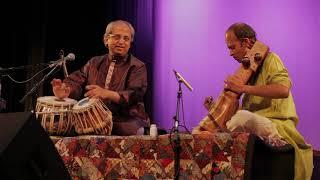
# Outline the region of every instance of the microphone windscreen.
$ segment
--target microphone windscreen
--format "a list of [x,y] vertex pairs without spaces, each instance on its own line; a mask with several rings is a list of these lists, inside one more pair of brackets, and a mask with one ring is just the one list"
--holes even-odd
[[65,60],[70,61],[76,60],[75,59],[75,54],[71,53],[69,53],[65,58]]

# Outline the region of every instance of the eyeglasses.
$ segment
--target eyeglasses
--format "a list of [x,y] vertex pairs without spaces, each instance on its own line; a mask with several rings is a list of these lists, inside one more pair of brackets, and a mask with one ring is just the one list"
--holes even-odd
[[110,37],[116,41],[120,41],[122,39],[126,42],[132,41],[130,40],[132,39],[128,36],[122,36],[118,34],[108,34]]

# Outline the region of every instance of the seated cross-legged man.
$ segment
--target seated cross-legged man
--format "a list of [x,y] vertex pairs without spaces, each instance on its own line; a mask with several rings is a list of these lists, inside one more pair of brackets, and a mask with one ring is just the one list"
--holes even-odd
[[[295,148],[295,180],[306,180],[311,178],[313,166],[312,157],[312,149],[310,145],[305,143],[303,136],[297,131],[296,126],[298,122],[298,118],[295,107],[293,97],[290,90],[292,85],[288,72],[280,58],[275,52],[269,52],[255,74],[251,76],[247,84],[243,84],[241,78],[235,75],[231,75],[226,78],[224,82],[224,89],[239,94],[244,94],[241,105],[241,109],[236,112],[226,124],[227,129],[232,132],[237,131],[247,132],[269,138],[284,140]],[[246,54],[253,46],[256,41],[256,34],[252,27],[244,23],[235,23],[227,29],[225,38],[230,54],[236,61],[241,62]],[[203,129],[200,125],[204,124],[203,120],[198,127],[194,128],[193,133],[203,133]],[[213,102],[212,98],[207,98],[204,103],[208,108]]]

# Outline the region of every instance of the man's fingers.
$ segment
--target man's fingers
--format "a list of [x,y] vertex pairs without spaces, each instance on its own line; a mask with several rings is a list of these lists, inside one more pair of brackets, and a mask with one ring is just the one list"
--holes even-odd
[[87,97],[91,98],[96,95],[96,91],[93,89],[94,90],[90,90],[85,93],[84,96]]
[[90,97],[91,93],[91,91],[87,91],[84,95],[86,97]]
[[99,99],[99,96],[97,95],[93,95],[93,96],[89,98],[92,98]]
[[213,99],[212,96],[209,96],[205,98],[205,103],[209,103],[212,102]]
[[100,87],[97,85],[88,85],[84,88],[86,88],[86,90],[90,90]]
[[51,82],[52,86],[61,85],[62,83],[63,82],[59,79],[53,79]]
[[70,87],[67,86],[64,88],[65,92],[70,93]]

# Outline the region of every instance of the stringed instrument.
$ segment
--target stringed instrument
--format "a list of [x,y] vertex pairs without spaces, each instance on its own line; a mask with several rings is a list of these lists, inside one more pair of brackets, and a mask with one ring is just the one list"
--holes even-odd
[[[239,104],[239,99],[241,95],[231,91],[227,90],[223,90],[223,91],[214,103],[210,106],[208,115],[201,121],[199,125],[201,130],[213,132],[217,128],[227,132],[226,122],[230,120],[233,115],[237,112]],[[245,58],[241,61],[241,65],[237,70],[234,75],[235,75],[241,78],[243,84],[247,84],[251,76],[256,72],[258,68],[262,63],[269,51],[269,47],[259,41],[256,41],[251,49],[246,53]]]

